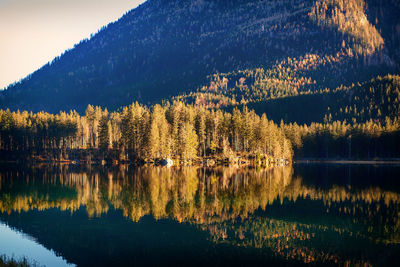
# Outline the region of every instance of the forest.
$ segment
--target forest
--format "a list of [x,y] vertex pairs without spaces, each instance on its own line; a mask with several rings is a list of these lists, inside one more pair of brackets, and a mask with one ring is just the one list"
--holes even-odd
[[210,110],[203,107],[187,105],[181,102],[176,102],[172,104],[155,105],[149,108],[136,103],[124,108],[119,112],[109,112],[98,107],[88,106],[84,116],[80,116],[75,110],[68,113],[62,112],[56,115],[43,112],[37,113],[20,112],[0,111],[0,146],[2,159],[23,158],[33,158],[47,160],[81,160],[86,161],[97,160],[131,162],[162,160],[168,158],[176,159],[179,163],[209,157],[213,158],[217,156],[229,162],[242,156],[246,158],[255,157],[290,161],[292,157],[292,147],[282,129],[264,115],[260,116],[244,107],[242,110],[236,109],[231,113],[220,110]]
[[[281,118],[289,122],[305,123],[318,122],[323,122],[325,116],[334,120],[345,120],[352,121],[354,117],[359,122],[364,122],[370,119],[384,120],[386,116],[394,117],[400,115],[400,75],[392,75],[378,76],[361,83],[346,85],[342,84],[332,88],[318,89],[320,81],[309,78],[315,74],[300,74],[291,68],[300,69],[299,65],[312,69],[317,59],[310,55],[295,62],[291,59],[287,60],[298,67],[288,67],[280,62],[272,69],[266,70],[261,68],[221,74],[210,76],[208,85],[204,85],[194,92],[173,97],[173,99],[205,106],[212,108],[222,108],[228,110],[245,105],[259,113],[266,113],[274,120],[279,122]],[[330,79],[335,79],[342,82],[344,79],[330,68],[326,72],[332,72]],[[302,109],[301,114],[295,111]]]
[[112,111],[135,102],[154,104],[175,96],[201,102],[207,101],[211,105],[219,106],[241,104],[245,102],[256,102],[312,92],[322,92],[327,88],[334,89],[342,85],[350,86],[354,83],[367,81],[375,77],[399,72],[399,35],[397,31],[399,6],[396,0],[317,0],[313,1],[295,0],[200,1],[194,0],[151,0],[126,14],[119,20],[103,28],[89,39],[85,40],[19,82],[12,84],[0,94],[0,106],[4,109],[42,111],[56,113],[62,110],[76,110],[80,113],[84,112],[88,104],[97,105]]
[[400,123],[399,118],[391,119],[388,116],[383,123],[372,120],[362,123],[349,123],[345,121],[337,121],[322,123],[312,123],[308,125],[298,125],[297,123],[283,124],[280,127],[284,129],[285,134],[290,140],[293,147],[296,158],[329,159],[365,159],[400,158]]
[[394,34],[398,12],[396,1],[367,0],[326,0],[306,1],[296,0],[226,1],[152,0],[127,13],[119,20],[109,25],[18,83],[12,84],[0,94],[0,158],[4,160],[22,159],[139,162],[150,162],[168,158],[186,162],[210,158],[218,158],[230,162],[244,156],[257,159],[328,158],[370,159],[399,157],[400,78],[398,74],[398,45],[400,38]]
[[157,104],[149,108],[138,103],[134,103],[115,112],[89,105],[83,117],[75,111],[61,112],[55,115],[43,112],[36,113],[5,110],[0,110],[0,156],[2,160],[32,159],[45,161],[122,162],[158,162],[169,158],[184,163],[202,162],[206,159],[219,160],[228,163],[251,159],[255,159],[257,163],[278,160],[283,160],[287,163],[294,158],[336,158],[357,159],[400,158],[400,122],[398,117],[388,116],[381,120],[370,120],[363,122],[333,121],[327,118],[324,123],[315,123],[299,125],[295,122],[286,124],[283,121],[278,125],[264,114],[260,116],[245,106],[241,109],[235,108],[230,112],[219,109],[210,109],[200,105],[191,105],[180,102],[165,102],[161,105]]

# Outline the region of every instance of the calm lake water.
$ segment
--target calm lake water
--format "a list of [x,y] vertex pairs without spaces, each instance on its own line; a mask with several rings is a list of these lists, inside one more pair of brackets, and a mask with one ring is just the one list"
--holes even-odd
[[0,254],[17,257],[24,256],[40,265],[55,266],[66,266],[193,265],[250,265],[281,264],[285,265],[322,264],[391,266],[396,264],[400,250],[400,166],[299,164],[270,170],[246,168],[220,167],[212,169],[191,167],[177,168],[119,166],[115,167],[40,166],[0,165]]

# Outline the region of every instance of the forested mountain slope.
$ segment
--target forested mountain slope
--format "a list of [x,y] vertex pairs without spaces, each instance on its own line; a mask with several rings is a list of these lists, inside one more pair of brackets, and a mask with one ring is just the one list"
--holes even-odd
[[[359,83],[343,87],[339,87],[334,90],[326,90],[319,92],[304,94],[295,96],[285,97],[264,101],[248,103],[247,105],[250,109],[254,109],[258,113],[266,113],[270,119],[278,122],[282,119],[287,123],[294,122],[302,124],[316,122],[332,122],[337,120],[351,122],[365,122],[369,120],[384,122],[387,117],[394,119],[400,115],[400,76],[396,75],[388,75],[383,77],[378,77],[363,83]],[[236,106],[242,106],[238,105],[226,106],[228,110]]]
[[318,0],[314,1],[288,0],[227,0],[223,1],[203,0],[149,0],[137,8],[129,12],[118,21],[107,26],[89,40],[85,40],[72,49],[20,82],[10,86],[0,94],[0,108],[5,108],[55,112],[72,109],[82,112],[88,104],[100,105],[112,109],[138,101],[144,103],[154,103],[174,96],[188,101],[207,104],[211,101],[216,106],[265,101],[286,96],[295,96],[300,94],[318,92],[327,88],[334,89],[343,84],[349,86],[353,83],[366,81],[378,75],[397,72],[399,53],[398,47],[399,33],[395,31],[398,24],[398,4],[388,1],[370,0],[366,3],[362,0]]

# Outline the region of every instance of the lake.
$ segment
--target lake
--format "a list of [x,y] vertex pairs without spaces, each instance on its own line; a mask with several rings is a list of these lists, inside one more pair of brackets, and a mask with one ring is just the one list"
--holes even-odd
[[295,164],[291,166],[268,169],[223,167],[208,168],[188,167],[181,168],[117,166],[113,167],[54,165],[0,165],[0,255],[12,256],[16,258],[25,257],[39,265],[56,266],[201,265],[287,265],[322,264],[390,266],[396,263],[400,250],[400,166],[394,165]]

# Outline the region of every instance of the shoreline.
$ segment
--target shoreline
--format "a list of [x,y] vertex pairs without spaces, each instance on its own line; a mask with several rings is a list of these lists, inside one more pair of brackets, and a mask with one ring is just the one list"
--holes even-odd
[[293,160],[293,164],[341,164],[346,165],[344,164],[365,165],[400,165],[400,159],[394,159],[390,158],[392,159],[387,159],[365,160],[352,160],[342,159],[344,160],[338,159],[299,159]]
[[70,159],[72,160],[62,159],[52,159],[52,160],[40,158],[28,159],[10,159],[6,160],[0,159],[0,164],[58,164],[78,166],[116,166],[121,165],[144,166],[164,166],[168,167],[177,166],[179,167],[186,166],[219,167],[220,166],[262,166],[267,168],[270,167],[285,166],[293,163],[292,161],[281,159],[272,159],[261,161],[257,164],[255,159],[238,156],[233,160],[229,160],[218,157],[211,157],[199,158],[191,160],[181,160],[174,158],[151,160],[109,160],[100,159],[88,160]]
[[[94,160],[90,162],[83,161],[67,160],[0,160],[0,164],[22,164],[26,163],[35,164],[58,164],[73,165],[77,166],[82,165],[82,166],[89,165],[110,166],[123,165],[146,166],[202,166],[206,167],[229,166],[242,166],[259,165],[251,160],[245,160],[237,162],[232,162],[224,161],[219,159],[213,158],[211,164],[209,164],[208,159],[190,161],[185,163],[174,160],[173,165],[152,162],[136,161],[117,161],[117,163],[111,162],[109,161],[105,163],[100,160]],[[294,159],[283,165],[279,164],[271,164],[264,167],[271,167],[286,166],[292,164],[324,164],[355,165],[400,165],[400,159],[394,158],[370,160],[359,160],[337,159],[321,159],[316,158],[312,159]],[[258,166],[263,166],[266,164],[261,164]]]

